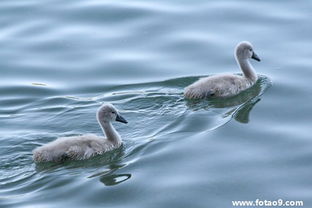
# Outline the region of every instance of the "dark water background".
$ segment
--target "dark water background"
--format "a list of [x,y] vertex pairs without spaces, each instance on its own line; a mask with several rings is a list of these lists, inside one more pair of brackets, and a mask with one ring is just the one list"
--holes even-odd
[[[150,208],[169,207],[189,208],[204,207],[232,207],[231,200],[303,200],[306,207],[312,207],[312,139],[311,135],[312,71],[312,1],[246,1],[201,1],[165,1],[35,0],[1,0],[0,5],[0,207],[146,207]],[[37,166],[33,163],[31,153],[34,148],[62,136],[90,133],[102,134],[95,119],[96,109],[104,102],[113,103],[130,123],[126,124],[114,124],[126,143],[123,148],[89,160]],[[182,94],[184,87],[203,76],[224,72],[239,73],[233,55],[234,46],[241,40],[249,40],[262,60],[259,64],[252,62],[261,78],[254,87],[234,98],[197,102],[184,100]]]

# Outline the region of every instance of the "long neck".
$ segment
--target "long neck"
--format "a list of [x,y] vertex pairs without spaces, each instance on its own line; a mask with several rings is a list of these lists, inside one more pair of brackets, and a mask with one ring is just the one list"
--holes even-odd
[[237,61],[245,77],[253,82],[253,83],[256,82],[257,78],[258,78],[256,73],[255,72],[255,71],[250,63],[248,59],[238,59],[237,57]]
[[109,122],[99,121],[100,124],[104,133],[106,136],[108,141],[112,142],[114,145],[118,145],[121,144],[121,138],[120,136],[111,123],[112,122]]

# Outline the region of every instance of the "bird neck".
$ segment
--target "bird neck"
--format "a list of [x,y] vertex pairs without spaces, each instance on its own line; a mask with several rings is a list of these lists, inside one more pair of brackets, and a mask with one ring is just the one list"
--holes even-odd
[[104,134],[106,135],[108,141],[112,142],[115,145],[120,145],[121,143],[121,138],[120,136],[111,123],[112,122],[99,121],[100,124]]
[[237,61],[245,77],[251,81],[253,83],[255,83],[257,79],[258,78],[256,73],[254,69],[250,63],[248,59],[238,59],[237,57]]

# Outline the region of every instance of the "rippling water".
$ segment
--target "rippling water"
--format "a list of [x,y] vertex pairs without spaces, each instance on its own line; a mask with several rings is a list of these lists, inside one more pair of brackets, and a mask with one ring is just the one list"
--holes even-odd
[[[312,187],[310,176],[312,168],[311,111],[312,95],[311,91],[312,63],[311,55],[312,41],[312,3],[308,1],[216,1],[146,1],[18,0],[1,0],[0,5],[0,143],[0,207],[175,207],[232,207],[232,200],[303,200],[306,208],[311,206]],[[110,102],[117,106],[128,121],[128,125],[114,124],[126,143],[122,148],[85,161],[71,161],[61,164],[49,164],[34,165],[31,150],[58,137],[88,133],[102,134],[94,116],[96,109],[104,102]],[[254,87],[232,98],[203,101],[190,101],[183,98],[183,88],[195,81],[200,77],[224,72],[239,73],[233,55],[234,46],[241,40],[250,40],[263,62],[253,64],[261,78]]]

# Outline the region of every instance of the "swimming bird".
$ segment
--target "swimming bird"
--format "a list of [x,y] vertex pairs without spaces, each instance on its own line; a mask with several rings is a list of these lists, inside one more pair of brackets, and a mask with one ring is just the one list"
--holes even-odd
[[111,124],[111,122],[116,121],[124,123],[128,123],[119,113],[115,107],[111,104],[104,104],[98,109],[97,114],[97,120],[107,138],[102,137],[92,134],[88,134],[79,136],[63,137],[58,138],[55,140],[40,147],[36,148],[33,152],[33,158],[35,162],[46,162],[50,161],[55,162],[61,161],[66,159],[79,160],[87,159],[93,156],[101,154],[114,149],[120,147],[122,143],[121,137]]
[[258,78],[256,73],[249,61],[250,58],[260,61],[260,59],[256,53],[254,52],[252,44],[246,41],[243,41],[238,44],[235,49],[235,57],[238,64],[244,75],[225,74],[210,76],[199,80],[185,88],[184,95],[186,98],[193,99],[197,99],[213,97],[228,97],[233,96],[238,94],[242,91],[247,89],[256,83]]

